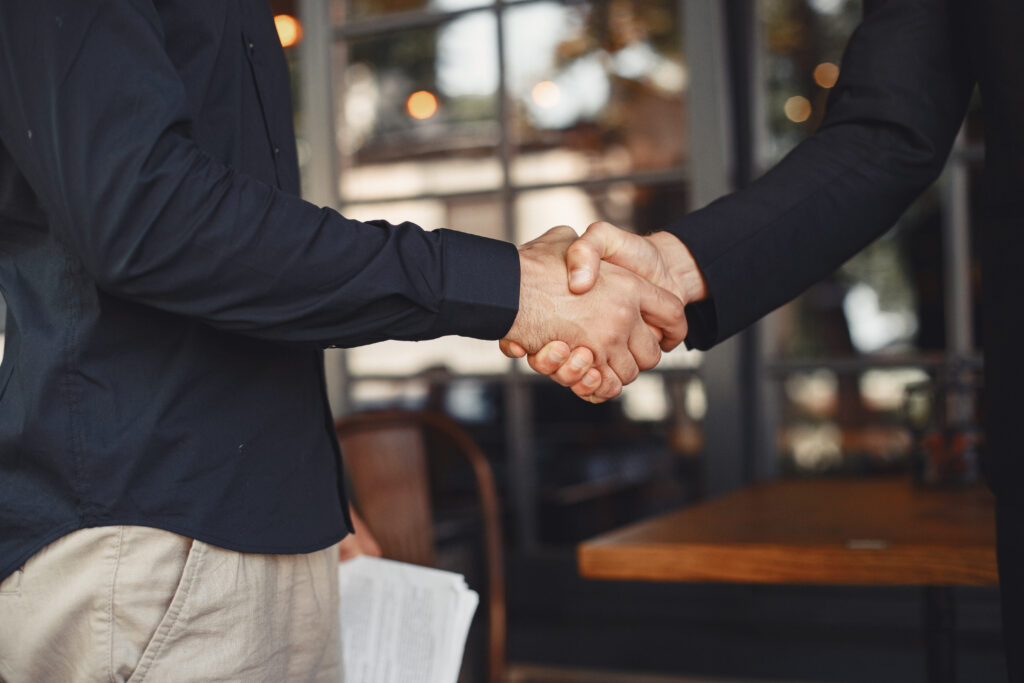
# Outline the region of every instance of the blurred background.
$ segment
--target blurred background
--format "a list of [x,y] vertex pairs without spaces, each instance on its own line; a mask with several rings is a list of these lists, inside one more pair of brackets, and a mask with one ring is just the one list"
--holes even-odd
[[[709,354],[676,349],[611,402],[595,407],[500,354],[496,343],[457,338],[415,343],[393,342],[327,353],[329,388],[336,415],[383,407],[428,408],[453,415],[481,445],[496,476],[505,535],[510,661],[591,672],[576,680],[600,681],[603,671],[665,676],[665,680],[917,681],[923,679],[919,595],[911,589],[632,584],[585,581],[576,574],[575,544],[601,532],[765,478],[871,476],[911,471],[920,436],[908,411],[915,388],[980,363],[977,263],[969,255],[982,153],[979,114],[974,106],[944,175],[886,235],[796,300]],[[817,128],[841,66],[842,49],[862,15],[859,0],[302,0],[272,0],[290,66],[304,195],[352,218],[415,222],[426,228],[447,227],[520,243],[560,223],[582,230],[598,218],[641,233],[654,230],[757,176]],[[1001,680],[998,602],[994,589],[959,589],[959,660],[972,681]],[[436,504],[458,499],[464,483],[455,475],[435,488]],[[457,525],[437,542],[459,546]],[[0,297],[0,354],[5,308]]]

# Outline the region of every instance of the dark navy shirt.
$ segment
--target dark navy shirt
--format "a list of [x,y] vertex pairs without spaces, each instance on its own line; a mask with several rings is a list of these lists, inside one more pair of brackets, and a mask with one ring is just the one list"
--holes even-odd
[[132,523],[158,527],[243,552],[309,552],[340,540],[347,528],[338,454],[324,388],[321,349],[393,339],[425,339],[450,334],[497,339],[509,329],[518,307],[519,262],[513,245],[446,230],[427,232],[412,224],[361,223],[300,200],[287,69],[265,0],[4,0],[0,5],[0,289],[7,302],[7,345],[0,371],[0,578],[5,577],[45,544],[77,528]]

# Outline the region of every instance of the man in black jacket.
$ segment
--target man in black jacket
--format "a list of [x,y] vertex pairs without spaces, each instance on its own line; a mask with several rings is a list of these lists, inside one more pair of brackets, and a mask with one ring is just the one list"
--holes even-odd
[[[750,187],[723,198],[648,237],[637,237],[605,223],[594,224],[568,251],[571,289],[586,292],[602,260],[627,267],[675,292],[687,303],[688,346],[705,349],[741,330],[827,274],[890,227],[911,201],[935,180],[944,165],[975,85],[980,87],[985,118],[987,210],[978,245],[982,261],[988,479],[997,497],[998,541],[1005,641],[1011,680],[1024,680],[1021,652],[1024,635],[1024,469],[1018,425],[1024,409],[1024,358],[1016,331],[1024,329],[1024,283],[1020,263],[1024,250],[1024,48],[1024,3],[1019,0],[881,0],[866,3],[866,16],[846,46],[840,77],[820,129]],[[530,359],[535,368],[594,401],[604,396],[577,383],[586,364],[577,369],[557,363],[546,355],[553,345]],[[502,347],[514,356],[522,353],[506,342]]]

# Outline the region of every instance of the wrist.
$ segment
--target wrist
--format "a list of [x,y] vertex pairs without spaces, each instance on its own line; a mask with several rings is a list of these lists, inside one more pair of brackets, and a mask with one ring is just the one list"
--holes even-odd
[[681,240],[670,232],[663,231],[651,234],[648,238],[658,250],[667,269],[669,277],[675,285],[676,293],[685,303],[690,303],[708,298],[708,289],[706,281],[695,259],[690,251]]
[[540,343],[536,333],[538,325],[538,307],[545,298],[537,286],[538,280],[538,272],[541,266],[528,246],[520,246],[518,250],[520,263],[520,291],[518,311],[511,327],[506,334],[506,338],[514,341],[531,353],[538,351]]

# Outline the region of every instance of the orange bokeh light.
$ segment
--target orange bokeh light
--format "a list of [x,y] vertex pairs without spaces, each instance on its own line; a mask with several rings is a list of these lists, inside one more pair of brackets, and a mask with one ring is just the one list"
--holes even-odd
[[814,70],[813,75],[814,80],[820,87],[828,89],[834,87],[838,79],[839,73],[839,68],[836,64],[829,62],[820,63]]
[[275,24],[280,41],[283,47],[288,48],[298,43],[302,37],[302,28],[300,23],[295,17],[285,14],[279,14],[274,17]]
[[784,106],[785,115],[792,121],[798,123],[802,123],[808,120],[812,112],[811,104],[808,99],[802,96],[793,96],[788,99]]
[[412,118],[423,120],[431,117],[438,111],[438,102],[436,96],[430,92],[421,90],[410,95],[406,103],[406,107],[409,114]]

